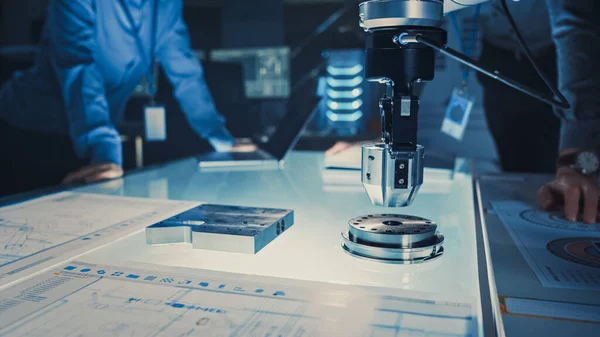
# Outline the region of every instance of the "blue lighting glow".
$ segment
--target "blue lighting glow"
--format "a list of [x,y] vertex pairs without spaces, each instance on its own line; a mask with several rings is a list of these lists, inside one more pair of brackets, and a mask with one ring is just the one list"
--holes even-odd
[[346,114],[342,114],[336,113],[330,110],[329,109],[326,113],[327,118],[333,122],[354,122],[360,119],[363,115],[362,111],[356,111],[352,113]]
[[358,97],[363,93],[363,89],[361,88],[355,88],[357,89],[349,90],[338,90],[328,89],[327,92],[328,97],[332,98],[333,99],[353,99]]
[[336,79],[329,77],[327,78],[327,82],[329,86],[334,88],[345,87],[356,87],[360,85],[364,82],[364,77],[362,76],[357,76],[351,79]]
[[360,99],[349,102],[340,102],[329,100],[327,102],[328,107],[332,110],[354,110],[358,109],[363,105],[363,101]]
[[327,71],[330,75],[335,76],[353,76],[357,75],[361,72],[363,71],[363,66],[359,64],[356,65],[352,67],[339,67],[331,66],[331,65],[327,67]]

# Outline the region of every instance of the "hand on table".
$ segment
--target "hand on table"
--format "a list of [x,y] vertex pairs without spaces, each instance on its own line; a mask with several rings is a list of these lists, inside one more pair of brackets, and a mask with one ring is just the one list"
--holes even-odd
[[236,143],[235,144],[229,151],[230,152],[252,152],[257,150],[257,146],[253,143],[249,141],[236,139]]
[[341,152],[359,143],[338,142],[337,141],[334,145],[325,152],[325,156],[327,157],[332,156]]
[[217,132],[211,137],[208,140],[216,152],[252,152],[257,150],[257,146],[253,144],[251,140],[245,139],[234,139],[231,135],[226,129],[222,129]]
[[332,147],[327,150],[326,149],[325,156],[327,157],[335,155],[355,146],[361,146],[367,144],[378,143],[382,141],[378,140],[368,140],[366,141],[361,141],[349,142],[339,141],[335,143]]
[[78,170],[67,175],[64,179],[62,183],[65,184],[70,184],[78,182],[89,183],[99,182],[100,181],[122,177],[123,173],[121,166],[113,163],[98,163],[86,166]]
[[596,223],[600,193],[600,188],[595,177],[584,176],[573,169],[568,167],[559,168],[555,179],[541,187],[538,193],[538,199],[541,205],[544,210],[550,210],[559,207],[564,204],[565,214],[566,218],[571,221],[576,221],[581,210],[583,214],[583,221],[589,224]]

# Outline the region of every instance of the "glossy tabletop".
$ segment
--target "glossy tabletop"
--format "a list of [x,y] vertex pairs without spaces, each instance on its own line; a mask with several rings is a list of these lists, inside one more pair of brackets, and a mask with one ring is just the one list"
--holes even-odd
[[[310,152],[295,152],[286,160],[283,170],[257,170],[201,171],[195,159],[188,159],[128,176],[121,180],[81,188],[76,191],[83,192],[138,197],[163,198],[232,205],[294,209],[295,224],[255,255],[192,249],[190,244],[150,246],[146,244],[145,232],[140,232],[88,254],[88,258],[100,262],[121,261],[138,262],[267,276],[355,285],[388,287],[451,296],[466,296],[474,298],[479,302],[479,289],[472,180],[471,175],[436,169],[425,169],[425,183],[413,206],[401,209],[389,209],[372,206],[360,182],[360,172],[349,170],[324,170],[324,153]],[[340,233],[348,226],[348,221],[357,215],[395,213],[419,216],[435,221],[445,236],[445,253],[440,259],[422,264],[410,265],[387,264],[363,260],[349,255],[342,250]]]
[[[128,176],[122,180],[77,189],[84,192],[139,197],[162,198],[234,205],[294,209],[296,224],[254,256],[250,255],[192,249],[190,245],[147,246],[142,232],[93,254],[97,258],[122,259],[159,264],[319,281],[400,288],[428,292],[458,294],[477,296],[478,292],[474,230],[474,210],[470,176],[441,170],[426,170],[425,183],[413,206],[402,209],[389,209],[372,206],[361,185],[359,172],[338,170],[333,171],[323,170],[323,153],[295,152],[289,157],[283,170],[270,170],[202,172],[194,159],[173,163],[160,168]],[[418,265],[391,265],[361,260],[348,255],[340,248],[340,234],[351,218],[361,215],[391,212],[421,216],[435,221],[446,238],[444,255],[440,260]]]

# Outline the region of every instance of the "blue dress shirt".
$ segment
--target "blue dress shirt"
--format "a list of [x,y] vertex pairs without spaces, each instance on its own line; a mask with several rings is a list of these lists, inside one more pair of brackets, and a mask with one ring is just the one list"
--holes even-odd
[[[219,151],[233,145],[233,139],[225,127],[225,120],[217,111],[203,76],[203,69],[191,49],[187,28],[182,18],[183,0],[125,0],[134,20],[134,26],[129,22],[119,0],[51,0],[49,7],[47,21],[34,67],[28,71],[15,74],[0,90],[0,117],[15,127],[42,132],[70,135],[77,153],[81,158],[90,157],[92,162],[105,162],[122,163],[121,140],[115,128],[122,120],[124,108],[133,90],[148,71],[144,59],[149,59],[152,37],[153,1],[158,1],[158,18],[155,53],[174,89],[174,94],[192,127],[201,137],[207,138]],[[148,54],[143,57],[136,46],[134,34],[139,34]]]

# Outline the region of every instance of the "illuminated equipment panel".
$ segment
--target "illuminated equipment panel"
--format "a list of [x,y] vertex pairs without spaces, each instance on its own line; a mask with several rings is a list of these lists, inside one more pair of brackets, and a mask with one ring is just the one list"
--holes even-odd
[[364,112],[366,83],[364,75],[364,51],[360,50],[334,50],[323,53],[327,62],[323,96],[325,97],[322,113],[329,129],[335,133],[340,134],[348,135],[356,134],[365,114]]
[[289,47],[274,47],[270,48],[254,48],[232,49],[221,49],[210,51],[210,59],[215,62],[238,62],[243,65],[246,96],[250,98],[285,98],[289,97],[291,89],[290,78],[290,51]]

